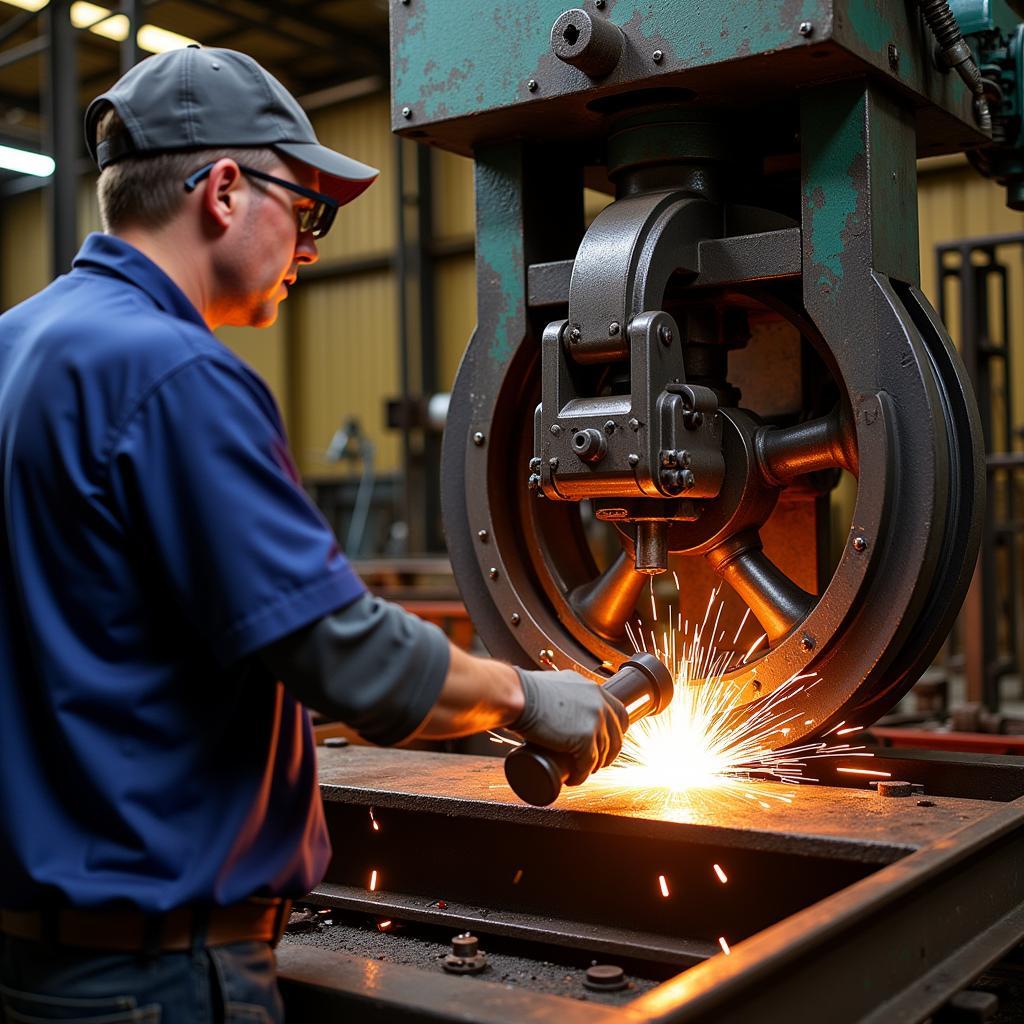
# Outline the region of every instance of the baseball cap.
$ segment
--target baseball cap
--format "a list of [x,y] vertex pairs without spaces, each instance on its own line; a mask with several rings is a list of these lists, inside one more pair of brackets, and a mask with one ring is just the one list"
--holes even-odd
[[[320,144],[305,112],[284,86],[249,55],[228,49],[192,45],[145,58],[90,104],[85,115],[86,141],[90,154],[101,170],[125,156],[152,154],[179,150],[230,147],[268,147],[320,171],[320,190],[343,205],[360,195],[376,178],[380,171]],[[99,120],[111,105],[123,121],[127,134],[97,144],[96,133]]]

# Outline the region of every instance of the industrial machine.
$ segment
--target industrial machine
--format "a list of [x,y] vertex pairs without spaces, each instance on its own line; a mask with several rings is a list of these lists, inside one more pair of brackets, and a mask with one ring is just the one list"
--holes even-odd
[[[735,714],[754,716],[793,678],[819,678],[778,744],[813,743],[848,722],[867,726],[899,700],[933,658],[966,594],[978,550],[986,478],[976,406],[946,329],[919,289],[916,159],[967,149],[978,169],[1005,184],[1010,206],[1024,209],[1024,77],[1020,13],[1004,0],[587,0],[579,8],[554,0],[485,4],[391,0],[393,129],[475,160],[478,323],[455,382],[444,440],[442,500],[450,557],[472,621],[491,653],[522,665],[573,668],[606,680],[651,630],[646,593],[675,581],[672,614],[681,631],[718,585],[729,615],[750,608],[715,684],[743,694]],[[286,992],[309,1013],[313,988],[364,1000],[371,973],[376,1011],[410,1019],[750,1021],[914,1021],[926,1019],[1024,938],[1023,778],[1011,762],[877,757],[878,794],[832,767],[783,814],[722,804],[670,814],[652,798],[563,797],[551,811],[518,806],[486,758],[453,765],[441,755],[337,751],[321,777],[340,856],[314,899],[345,912],[465,930],[626,960],[640,977],[678,976],[614,1010],[475,988],[469,1008],[431,982],[370,968],[320,969],[304,946],[284,950]],[[716,895],[728,860],[746,880],[723,903]],[[608,198],[586,227],[585,187]],[[856,494],[846,520],[831,495],[838,484]],[[381,841],[373,809],[390,816],[396,839]],[[464,941],[453,957],[477,962]],[[690,894],[671,904],[672,885]]]

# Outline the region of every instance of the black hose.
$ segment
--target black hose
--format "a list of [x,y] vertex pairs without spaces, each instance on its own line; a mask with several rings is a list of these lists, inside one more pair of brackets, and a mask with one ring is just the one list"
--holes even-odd
[[974,97],[973,106],[975,119],[980,128],[988,134],[992,131],[991,113],[985,93],[984,84],[980,70],[974,60],[973,55],[949,6],[948,0],[919,0],[920,9],[939,45],[943,58],[949,67],[956,70]]

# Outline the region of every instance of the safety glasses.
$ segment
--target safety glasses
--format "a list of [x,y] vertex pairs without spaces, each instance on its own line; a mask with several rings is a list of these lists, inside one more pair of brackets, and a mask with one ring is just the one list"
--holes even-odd
[[[239,170],[247,176],[271,183],[313,201],[314,205],[306,207],[296,207],[294,211],[299,232],[308,232],[318,239],[325,236],[333,224],[339,205],[337,201],[324,194],[238,163]],[[209,163],[190,175],[184,182],[185,192],[192,192],[204,178],[208,176],[215,164]]]

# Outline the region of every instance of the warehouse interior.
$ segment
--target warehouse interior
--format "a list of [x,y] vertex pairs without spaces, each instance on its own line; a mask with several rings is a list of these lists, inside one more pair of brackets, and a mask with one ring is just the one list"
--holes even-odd
[[[762,721],[771,692],[820,673],[822,686],[766,745],[784,754],[708,789],[610,773],[536,808],[507,787],[499,758],[510,741],[493,735],[379,751],[342,723],[317,720],[321,789],[336,853],[324,881],[294,913],[277,955],[289,1020],[1010,1022],[1024,1020],[1024,384],[1024,211],[1017,154],[1024,153],[1024,10],[1009,0],[728,0],[712,13],[685,0],[485,3],[456,0],[128,0],[110,7],[74,0],[0,1],[0,146],[54,158],[49,173],[0,170],[0,313],[64,274],[84,237],[102,229],[80,121],[87,103],[148,54],[193,43],[248,52],[296,95],[322,142],[381,170],[376,184],[343,211],[269,329],[225,328],[217,336],[262,376],[278,402],[303,484],[369,589],[440,626],[456,645],[530,668],[575,669],[604,682],[636,651],[653,653],[689,684],[724,679],[731,703],[688,712],[707,731]],[[621,259],[650,260],[662,221],[632,212],[686,163],[679,123],[693,129],[698,160],[724,169],[706,193],[746,228],[660,240],[665,300],[590,336],[591,321],[614,305]],[[682,373],[644,398],[651,422],[682,422],[640,491],[615,440],[647,426],[638,403],[644,330],[673,352],[673,331],[693,341]],[[864,98],[864,175],[832,258],[814,255],[815,214],[862,172],[832,170],[832,110],[857,111]],[[739,444],[785,493],[758,514],[758,496],[737,498],[739,526],[727,542],[689,539],[727,489],[736,449]],[[945,8],[983,75],[1004,69],[985,95],[998,129],[976,122],[959,63],[943,64],[926,9]],[[900,331],[942,337],[931,303],[959,356],[912,357],[936,370],[912,397]],[[834,457],[787,453],[801,427],[821,422]],[[581,457],[573,476],[553,448],[564,431]],[[848,564],[877,550],[885,560],[846,582]],[[860,456],[834,455],[847,438],[855,420]],[[601,360],[628,367],[595,382]]]

